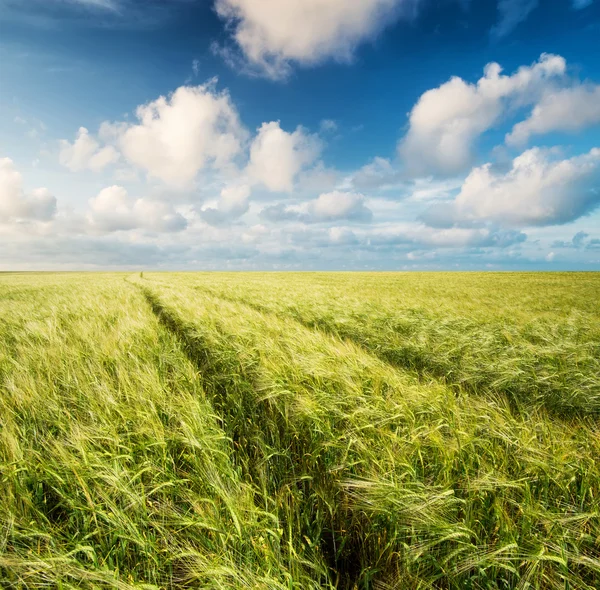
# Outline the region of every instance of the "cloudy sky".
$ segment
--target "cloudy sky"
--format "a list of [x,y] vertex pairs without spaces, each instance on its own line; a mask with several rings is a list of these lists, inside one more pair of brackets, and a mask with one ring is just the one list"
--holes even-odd
[[600,270],[600,0],[66,0],[0,0],[0,270],[21,269],[394,269]]

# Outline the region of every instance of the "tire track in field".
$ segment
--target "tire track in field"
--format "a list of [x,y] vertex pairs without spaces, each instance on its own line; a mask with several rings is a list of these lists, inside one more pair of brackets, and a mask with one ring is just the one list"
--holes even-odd
[[[359,347],[365,354],[378,359],[394,370],[406,371],[416,375],[421,382],[427,377],[433,377],[443,382],[443,385],[459,387],[460,384],[446,381],[447,373],[440,371],[436,374],[426,362],[414,363],[417,356],[422,362],[422,355],[415,354],[404,361],[400,358],[394,357],[381,350],[376,350],[367,346],[358,338],[349,333],[337,331],[325,323],[308,321],[292,313],[284,312],[278,312],[266,306],[239,298],[225,295],[203,285],[193,285],[185,287],[202,292],[216,299],[230,303],[244,306],[263,315],[274,317],[283,321],[292,321],[309,330],[331,336],[340,341],[347,341]],[[163,281],[154,281],[159,284]]]
[[[223,428],[232,441],[234,452],[231,460],[242,469],[245,479],[259,488],[263,484],[264,474],[260,471],[268,460],[282,470],[277,453],[273,453],[277,440],[264,440],[266,435],[273,431],[274,416],[269,415],[269,406],[257,397],[254,386],[258,376],[253,368],[242,365],[233,345],[227,343],[228,337],[223,334],[223,342],[218,355],[213,348],[215,342],[209,342],[194,324],[186,322],[179,313],[163,303],[158,295],[150,289],[138,284],[153,313],[161,324],[176,338],[191,363],[198,371],[204,390],[212,399],[216,414]],[[247,455],[247,460],[240,456],[240,449]]]
[[[258,489],[265,489],[265,465],[273,497],[277,495],[278,490],[294,481],[294,466],[279,450],[283,444],[283,448],[290,447],[289,440],[283,443],[276,438],[278,433],[285,436],[278,425],[273,426],[278,416],[271,416],[268,404],[260,400],[253,389],[257,376],[252,369],[242,365],[233,346],[216,354],[207,340],[193,324],[186,322],[176,311],[165,305],[153,290],[136,282],[136,286],[141,290],[153,313],[164,327],[173,334],[182,347],[185,354],[198,371],[200,379],[207,394],[211,395],[216,414],[222,422],[222,427],[231,439],[234,451],[232,457],[233,463],[241,468],[245,480]],[[336,562],[329,557],[335,554],[334,525],[333,520],[330,524],[332,547],[327,548],[323,538],[318,539],[322,554],[332,571],[336,571]],[[295,453],[297,460],[304,454],[305,449],[299,449]],[[297,486],[307,488],[308,482],[298,482]],[[278,479],[273,474],[280,474]],[[241,375],[242,379],[234,378]]]
[[[232,461],[241,468],[245,479],[258,489],[269,488],[271,497],[278,497],[285,488],[295,488],[301,499],[300,515],[291,515],[292,519],[309,523],[315,519],[315,510],[322,522],[317,537],[310,528],[295,531],[294,540],[310,538],[330,570],[331,579],[337,581],[332,585],[342,590],[355,588],[360,572],[357,568],[363,554],[365,541],[358,533],[349,531],[348,522],[363,515],[352,514],[347,497],[348,490],[339,484],[339,476],[327,470],[325,465],[313,465],[310,478],[298,468],[312,451],[311,441],[285,428],[280,411],[258,396],[255,387],[258,380],[256,369],[241,362],[232,343],[226,344],[235,338],[222,333],[224,346],[215,351],[214,344],[203,337],[197,326],[184,320],[177,311],[162,302],[159,294],[136,281],[152,311],[162,325],[176,337],[189,359],[199,372],[205,391],[212,396],[216,412],[222,421],[222,427],[232,440],[234,450]],[[335,488],[338,510],[333,513],[316,506],[314,485]],[[286,531],[285,514],[280,513],[282,528]],[[287,539],[286,544],[294,541]]]
[[[415,374],[421,383],[432,377],[445,386],[471,393],[476,393],[482,391],[469,383],[452,380],[446,368],[439,366],[425,355],[408,347],[392,351],[370,347],[365,345],[364,341],[351,333],[333,328],[325,322],[313,321],[306,320],[299,316],[289,312],[278,312],[266,306],[239,298],[225,295],[203,285],[193,285],[191,288],[208,294],[215,298],[235,304],[240,304],[262,314],[272,316],[285,321],[293,321],[313,331],[320,331],[336,338],[341,341],[346,340],[357,346],[364,352],[379,359],[393,369],[404,371]],[[510,395],[509,401],[516,406],[512,409],[517,409],[515,400]],[[490,388],[485,388],[486,391],[495,391]]]
[[[215,355],[210,343],[193,324],[187,322],[174,310],[163,304],[159,296],[149,288],[138,285],[141,290],[153,313],[164,327],[175,336],[189,360],[198,371],[200,378],[212,396],[215,407],[224,425],[229,431],[236,449],[248,442],[250,435],[256,436],[256,428],[249,432],[244,419],[239,422],[244,427],[240,430],[237,424],[226,419],[232,408],[231,399],[232,393],[247,395],[256,377],[252,372],[242,368],[232,347],[229,355]],[[233,383],[232,365],[239,369],[244,378],[245,390],[240,392],[239,383]],[[240,418],[237,413],[233,418]],[[247,474],[252,478],[252,472]],[[236,400],[236,407],[240,400]],[[242,466],[247,470],[248,466]]]

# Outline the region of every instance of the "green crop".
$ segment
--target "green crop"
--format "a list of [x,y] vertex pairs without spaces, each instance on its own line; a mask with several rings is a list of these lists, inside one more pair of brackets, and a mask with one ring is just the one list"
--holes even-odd
[[9,588],[106,588],[423,589],[600,588],[600,276],[592,274],[203,274],[145,272],[133,274],[0,274],[0,580]]

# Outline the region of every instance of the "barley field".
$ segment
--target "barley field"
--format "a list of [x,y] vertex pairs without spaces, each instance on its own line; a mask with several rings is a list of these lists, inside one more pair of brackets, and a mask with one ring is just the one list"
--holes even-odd
[[600,589],[600,273],[137,273],[2,273],[0,277],[0,584],[5,588],[230,589],[300,590],[525,589]]

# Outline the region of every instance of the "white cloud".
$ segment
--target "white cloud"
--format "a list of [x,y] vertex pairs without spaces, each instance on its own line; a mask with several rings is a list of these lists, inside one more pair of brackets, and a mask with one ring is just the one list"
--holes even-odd
[[138,107],[136,112],[139,124],[105,124],[103,130],[105,136],[115,136],[122,152],[129,162],[147,171],[149,175],[175,186],[187,186],[193,181],[199,171],[209,164],[219,168],[228,165],[241,150],[247,135],[239,120],[238,114],[227,92],[217,92],[215,88],[216,80],[212,80],[205,84],[194,87],[182,86],[168,97],[161,97],[154,101]]
[[335,191],[321,194],[318,198],[296,206],[289,206],[283,203],[265,208],[261,213],[262,217],[272,222],[287,221],[299,221],[303,223],[316,223],[342,220],[368,222],[372,220],[372,212],[365,204],[365,199],[363,195],[349,192]]
[[433,228],[425,225],[402,224],[373,230],[365,234],[370,246],[410,245],[422,248],[452,248],[495,247],[504,248],[524,242],[527,236],[519,231],[511,230],[502,230],[487,228]]
[[408,198],[412,201],[442,201],[450,199],[462,185],[462,178],[454,178],[439,180],[435,180],[432,178],[421,178],[415,180],[413,185],[410,188],[410,193]]
[[330,241],[334,244],[343,245],[351,245],[359,243],[359,241],[355,233],[347,228],[331,227],[328,232]]
[[554,248],[569,248],[581,250],[586,249],[595,249],[600,248],[600,239],[590,238],[590,234],[584,231],[578,231],[572,238],[570,241],[558,240],[554,240],[551,245]]
[[271,231],[265,225],[261,224],[255,224],[247,229],[242,235],[242,241],[245,243],[252,244],[258,242],[265,237],[270,235]]
[[225,187],[221,190],[220,197],[216,207],[207,207],[200,212],[203,219],[211,224],[216,225],[238,218],[247,212],[249,207],[249,199],[251,192],[250,186],[243,184]]
[[338,127],[338,126],[335,120],[329,119],[322,119],[319,126],[322,133],[328,133],[337,131]]
[[353,175],[351,180],[353,185],[358,189],[369,190],[397,184],[401,180],[400,175],[388,159],[376,156],[372,161],[361,168]]
[[248,210],[248,199],[251,193],[249,185],[240,185],[238,186],[234,186],[226,187],[221,191],[219,203],[219,209],[225,213],[239,215]]
[[387,256],[392,252],[406,252],[410,250],[420,250],[419,258],[427,251],[433,254],[437,249],[508,248],[524,243],[528,235],[516,230],[485,228],[432,228],[422,224],[408,223],[398,223],[354,228],[342,227],[320,228],[316,229],[298,228],[290,229],[287,233],[293,242],[305,246],[315,246],[334,245],[344,247],[356,247],[355,251],[369,252]]
[[421,96],[409,115],[409,130],[398,146],[399,154],[404,161],[408,174],[415,176],[432,173],[453,174],[465,169],[472,161],[472,148],[478,137],[498,122],[508,106],[518,106],[535,103],[554,78],[563,76],[566,70],[566,61],[558,55],[542,54],[539,61],[529,66],[523,66],[510,76],[501,75],[502,68],[496,63],[487,64],[483,76],[475,85],[455,76],[439,87],[428,91]]
[[125,231],[135,229],[142,229],[157,232],[174,232],[182,230],[188,225],[186,219],[166,203],[142,198],[134,199],[130,198],[125,188],[118,186],[112,186],[104,189],[94,198],[90,200],[90,210],[88,214],[88,220],[90,227],[93,231],[106,232]]
[[336,186],[339,176],[339,172],[334,168],[327,168],[321,160],[311,168],[301,172],[298,176],[296,192],[304,191],[311,194],[326,192],[333,190]]
[[498,11],[500,16],[499,21],[491,30],[492,37],[498,39],[507,35],[511,32],[522,22],[526,20],[529,15],[539,5],[539,0],[499,0],[498,5]]
[[322,194],[315,200],[307,204],[307,213],[313,218],[317,220],[334,220],[345,219],[370,220],[372,216],[371,211],[364,205],[364,196],[360,194],[347,192],[333,191],[333,192]]
[[0,158],[0,221],[5,222],[24,220],[48,221],[56,215],[56,198],[50,194],[46,188],[38,188],[28,194],[24,192],[22,175],[18,171],[10,158]]
[[248,175],[254,182],[261,183],[269,190],[275,192],[291,192],[293,188],[296,177],[301,170],[315,161],[321,150],[321,143],[316,136],[307,134],[300,126],[292,134],[281,129],[279,122],[263,123],[252,143],[250,150],[250,159],[247,170]]
[[573,0],[573,8],[577,10],[580,10],[589,6],[593,3],[593,0]]
[[75,141],[71,143],[65,139],[60,141],[61,148],[59,160],[62,165],[75,172],[87,169],[95,171],[99,171],[108,165],[115,162],[119,159],[119,155],[116,149],[112,146],[106,146],[101,148],[99,142],[91,136],[85,127],[81,127],[78,131]]
[[454,203],[434,206],[423,216],[424,220],[432,225],[460,225],[489,221],[508,226],[538,226],[560,224],[572,221],[591,211],[600,204],[600,148],[595,148],[586,154],[563,160],[553,160],[548,152],[533,147],[513,160],[511,169],[505,173],[495,173],[490,164],[473,169],[465,181]]
[[578,131],[588,126],[600,123],[600,85],[593,85],[589,84],[568,88],[564,88],[546,93],[534,108],[531,114],[526,120],[516,124],[506,138],[507,143],[514,145],[524,145],[532,135],[538,135],[556,131]]
[[[314,0],[216,0],[215,7],[218,15],[227,22],[233,30],[233,36],[248,63],[259,72],[274,79],[284,78],[290,73],[292,61],[302,65],[316,64],[328,59],[347,61],[351,59],[355,48],[361,43],[377,34],[384,26],[393,22],[404,8],[414,8],[417,0]],[[231,59],[231,52],[225,49],[225,53]]]

